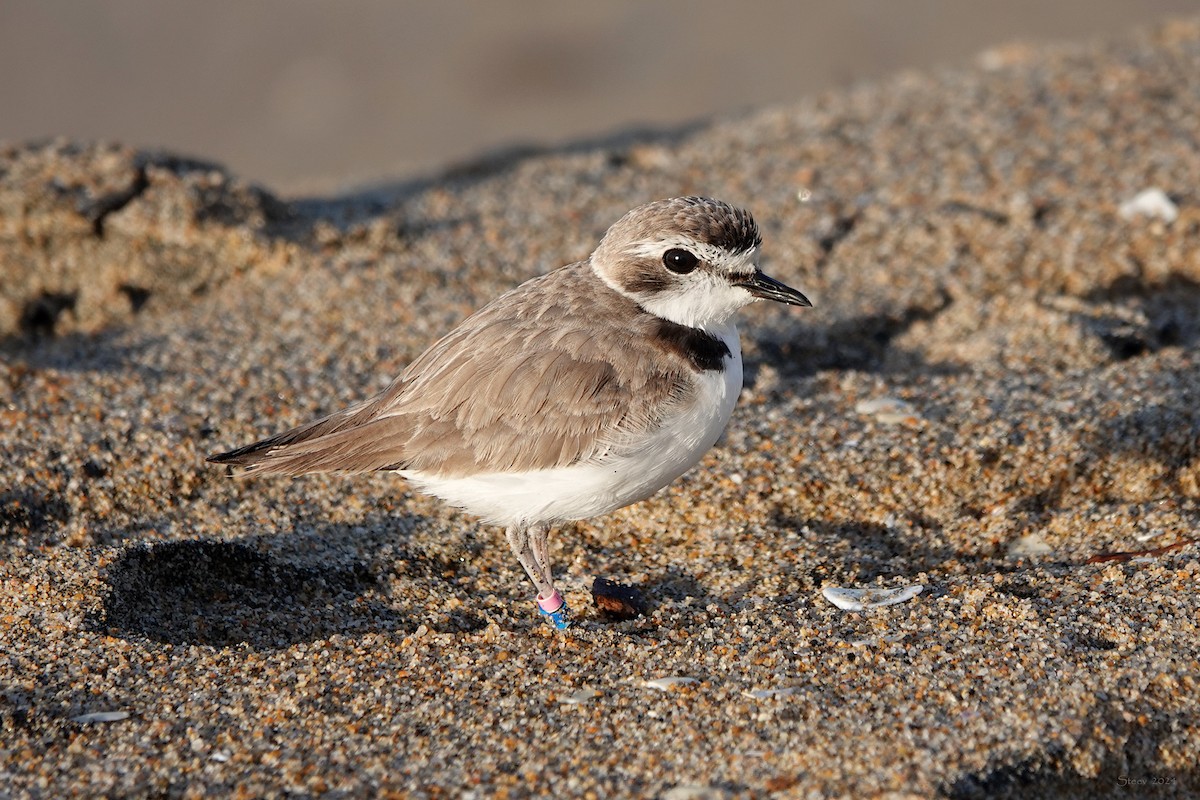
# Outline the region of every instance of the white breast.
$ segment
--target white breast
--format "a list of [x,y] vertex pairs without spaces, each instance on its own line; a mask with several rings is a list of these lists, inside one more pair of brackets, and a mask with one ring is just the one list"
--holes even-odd
[[704,371],[697,375],[695,397],[624,456],[611,456],[597,463],[511,473],[492,473],[445,479],[405,470],[399,473],[425,491],[490,523],[500,525],[523,525],[583,519],[601,515],[649,497],[691,468],[716,443],[726,427],[742,387],[742,363],[739,338],[735,325],[729,324],[711,332],[723,340],[730,351],[723,371]]

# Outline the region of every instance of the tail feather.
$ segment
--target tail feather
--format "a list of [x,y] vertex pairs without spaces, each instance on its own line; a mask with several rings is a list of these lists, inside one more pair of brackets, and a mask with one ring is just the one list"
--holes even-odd
[[377,404],[368,401],[253,443],[229,451],[208,456],[206,462],[227,465],[230,476],[239,476],[252,473],[296,475],[311,472],[344,469],[348,471],[366,471],[379,468],[345,467],[337,466],[339,451],[343,450],[346,437],[337,435],[366,425],[377,419],[379,411]]

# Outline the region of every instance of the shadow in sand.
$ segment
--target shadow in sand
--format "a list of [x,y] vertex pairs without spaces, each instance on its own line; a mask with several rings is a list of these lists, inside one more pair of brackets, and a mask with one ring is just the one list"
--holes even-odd
[[37,484],[26,483],[15,488],[0,491],[0,554],[23,549],[29,550],[55,543],[64,524],[71,516],[70,505],[62,495]]
[[[911,533],[866,521],[846,520],[810,520],[779,516],[773,523],[782,530],[806,530],[806,539],[846,570],[846,578],[857,583],[868,583],[879,577],[913,578],[921,573],[937,573],[943,571],[951,561],[958,565],[961,557],[950,545],[938,543],[941,528],[935,522],[919,517],[913,519]],[[827,575],[814,576],[814,585],[819,585]],[[987,570],[994,566],[989,559]]]
[[884,313],[860,315],[832,321],[829,325],[815,326],[792,320],[780,327],[764,326],[756,329],[747,348],[746,383],[752,386],[759,365],[766,362],[790,377],[808,377],[823,371],[852,371],[876,373],[912,373],[949,375],[963,372],[962,366],[925,361],[918,353],[897,349],[894,341],[918,322],[931,320],[950,307],[952,301],[948,293],[943,292],[926,304],[911,306]]
[[119,325],[89,334],[73,332],[59,335],[22,333],[0,338],[0,359],[10,365],[8,380],[14,392],[19,391],[28,373],[43,370],[78,373],[82,372],[125,373],[132,372],[143,378],[155,378],[158,372],[142,363],[141,354],[157,350],[163,343],[162,338],[141,336],[133,340],[123,337],[125,330]]
[[352,636],[370,632],[412,631],[423,624],[441,633],[473,632],[488,623],[466,603],[441,607],[450,598],[470,599],[480,578],[476,553],[488,543],[465,527],[459,537],[442,533],[429,549],[418,543],[429,522],[411,514],[393,514],[336,524],[299,522],[293,532],[252,536],[233,541],[200,539],[142,542],[125,545],[105,571],[108,589],[96,614],[88,621],[91,628],[118,636],[141,637],[172,644],[197,644],[221,647],[244,643],[254,649],[278,649],[339,634]]
[[[643,583],[631,586],[640,594],[640,616],[644,619],[651,619],[663,603],[668,600],[679,602],[691,597],[691,606],[696,613],[707,614],[707,609],[714,605],[725,611],[738,607],[752,592],[757,582],[757,578],[748,578],[727,593],[715,594],[706,587],[694,573],[672,564],[659,574],[651,576]],[[600,614],[600,621],[605,624],[617,624],[625,620],[615,620]]]
[[1095,304],[1112,304],[1139,312],[1143,322],[1123,316],[1101,314],[1096,316],[1078,315],[1078,323],[1093,330],[1110,350],[1114,358],[1122,360],[1157,351],[1168,346],[1194,347],[1200,339],[1200,320],[1194,310],[1200,306],[1200,283],[1181,273],[1171,273],[1161,278],[1152,280],[1133,276],[1124,276],[1083,296],[1084,301]]
[[[943,791],[943,796],[960,800],[982,798],[1069,797],[1106,798],[1192,798],[1200,796],[1200,767],[1165,768],[1155,765],[1162,743],[1183,730],[1193,730],[1198,726],[1195,716],[1162,719],[1149,725],[1135,727],[1132,731],[1116,731],[1126,742],[1120,750],[1107,753],[1095,777],[1082,776],[1064,762],[1067,754],[1057,745],[1041,756],[1018,763],[1000,766],[982,773],[963,775]],[[1113,726],[1100,723],[1103,729]]]
[[109,590],[96,626],[115,635],[134,635],[174,644],[201,644],[221,647],[245,642],[254,648],[281,648],[299,642],[364,631],[394,630],[416,627],[402,614],[393,609],[378,592],[380,576],[366,564],[330,565],[325,557],[293,561],[270,555],[242,542],[189,540],[135,545],[126,548],[108,570]]
[[642,590],[648,601],[648,607],[653,608],[664,598],[679,600],[691,597],[704,603],[714,598],[692,572],[671,564],[663,573],[648,580]]
[[1191,463],[1200,456],[1200,392],[1183,389],[1172,394],[1168,391],[1159,394],[1159,402],[1151,402],[1129,412],[1105,421],[1098,434],[1090,444],[1089,451],[1098,455],[1119,454],[1171,469],[1182,467]]

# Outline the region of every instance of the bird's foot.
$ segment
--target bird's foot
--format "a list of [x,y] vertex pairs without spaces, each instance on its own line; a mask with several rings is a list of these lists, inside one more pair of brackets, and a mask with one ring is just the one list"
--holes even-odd
[[540,613],[546,616],[557,630],[566,630],[570,625],[568,617],[568,608],[560,593],[555,589],[548,596],[538,595],[537,602]]

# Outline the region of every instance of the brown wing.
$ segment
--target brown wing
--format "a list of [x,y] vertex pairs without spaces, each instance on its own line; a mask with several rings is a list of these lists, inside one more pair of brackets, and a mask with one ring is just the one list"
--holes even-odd
[[680,396],[690,378],[675,358],[648,344],[653,319],[601,283],[584,263],[533,280],[482,309],[416,359],[388,389],[368,402],[209,460],[246,467],[246,471],[294,474],[319,471],[359,472],[384,469],[411,469],[450,478],[482,471],[515,471],[563,466],[590,459],[658,422],[664,407]]

